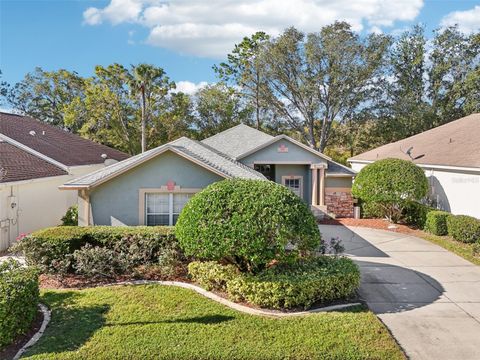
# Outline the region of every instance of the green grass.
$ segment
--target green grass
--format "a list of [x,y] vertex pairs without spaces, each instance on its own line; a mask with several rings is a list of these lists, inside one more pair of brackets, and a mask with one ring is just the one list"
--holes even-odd
[[229,309],[190,290],[158,285],[142,285],[98,288],[70,291],[66,290],[44,291],[41,300],[52,309],[52,320],[42,338],[25,356],[29,359],[334,359],[404,359],[403,354],[386,329],[374,314],[360,307],[348,311],[327,313],[284,319],[279,319],[248,315]]
[[473,249],[474,251],[474,244],[468,243],[463,243],[455,240],[451,237],[447,236],[439,236],[431,234],[422,231],[418,231],[418,235],[426,240],[436,244],[446,249],[471,262],[476,265],[480,265],[480,255],[475,255]]

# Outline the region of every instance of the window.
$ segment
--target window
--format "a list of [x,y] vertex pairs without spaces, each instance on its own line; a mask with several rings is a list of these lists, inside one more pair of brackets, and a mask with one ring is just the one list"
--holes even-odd
[[301,176],[283,176],[282,179],[283,185],[290,189],[293,192],[298,196],[302,198],[303,193],[303,189],[302,185],[303,177]]
[[145,211],[146,225],[150,226],[165,225],[169,225],[171,226],[175,224],[181,211],[193,194],[189,193],[145,193]]

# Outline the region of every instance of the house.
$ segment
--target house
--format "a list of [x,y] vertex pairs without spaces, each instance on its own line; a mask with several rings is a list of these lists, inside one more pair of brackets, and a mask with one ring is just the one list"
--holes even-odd
[[58,190],[58,186],[74,178],[105,167],[105,163],[127,159],[128,155],[121,152],[85,139],[29,117],[1,112],[0,117],[0,251],[5,250],[20,233],[27,233],[42,228],[59,224],[67,209],[77,202],[75,194]]
[[405,139],[382,146],[353,157],[348,160],[354,170],[359,171],[368,164],[380,159],[389,158],[409,159],[424,169],[430,184],[430,199],[437,208],[457,214],[463,214],[480,218],[480,112],[462,118]]
[[65,183],[61,189],[79,191],[79,225],[173,225],[186,202],[194,194],[215,181],[234,178],[269,180],[282,184],[290,189],[310,205],[315,214],[333,213],[337,216],[352,216],[353,210],[351,191],[352,177],[356,174],[351,169],[336,163],[323,154],[285,135],[274,137],[242,124],[201,141],[195,141],[184,137],[94,172]]

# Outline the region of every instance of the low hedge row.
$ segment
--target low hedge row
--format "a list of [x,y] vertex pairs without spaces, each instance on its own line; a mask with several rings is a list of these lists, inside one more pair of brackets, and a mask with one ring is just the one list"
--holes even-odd
[[[74,272],[77,267],[77,260],[80,256],[84,264],[89,262],[94,266],[96,261],[110,256],[119,260],[119,256],[127,256],[130,265],[141,264],[157,261],[158,256],[166,249],[178,246],[172,227],[149,227],[143,226],[127,227],[94,226],[90,227],[60,226],[45,229],[35,232],[27,236],[14,246],[13,251],[21,252],[25,257],[27,264],[36,266],[44,273],[64,274]],[[109,249],[106,251],[98,250],[102,248]],[[90,247],[96,250],[87,251]]]
[[456,240],[466,243],[480,242],[480,220],[470,216],[462,215],[449,215],[446,220],[448,232],[448,235],[452,236]]
[[442,211],[430,211],[427,215],[424,229],[432,234],[442,236],[447,235],[448,231],[447,224],[447,218],[452,215],[448,212]]
[[189,272],[193,280],[206,288],[226,291],[231,299],[238,301],[247,301],[255,305],[268,308],[282,309],[297,308],[301,307],[306,309],[316,302],[328,302],[349,297],[358,288],[360,280],[360,273],[358,268],[350,259],[323,256],[301,261],[293,265],[283,266],[275,266],[267,269],[256,275],[248,274],[239,274],[235,268],[218,264],[214,262],[200,263],[190,263]]
[[428,213],[425,225],[425,230],[432,234],[441,236],[448,235],[459,241],[466,243],[473,243],[477,242],[480,243],[480,220],[470,216],[462,215],[454,215],[450,213],[442,211],[433,211]]
[[37,308],[39,301],[39,296],[38,273],[37,269],[30,267],[22,267],[17,261],[9,260],[0,264],[0,349],[14,341],[18,335],[26,332],[30,327],[37,314]]

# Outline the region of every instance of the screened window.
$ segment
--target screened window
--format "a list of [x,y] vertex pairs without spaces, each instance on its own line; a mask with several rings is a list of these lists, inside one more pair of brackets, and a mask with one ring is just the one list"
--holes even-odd
[[151,226],[156,226],[161,225],[166,226],[170,225],[171,226],[175,224],[181,211],[193,194],[187,193],[145,193],[146,198],[145,201],[146,206],[145,211],[146,225]]

